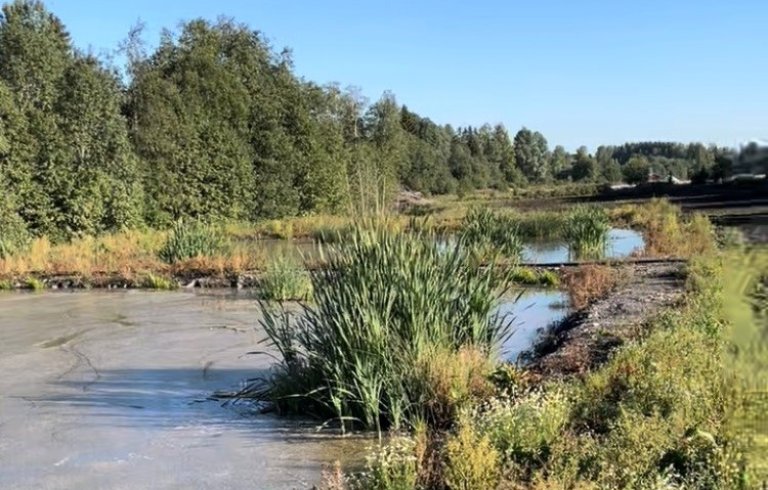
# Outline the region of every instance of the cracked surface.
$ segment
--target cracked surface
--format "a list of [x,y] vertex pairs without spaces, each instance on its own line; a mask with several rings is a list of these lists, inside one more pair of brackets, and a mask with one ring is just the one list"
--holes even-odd
[[224,407],[206,398],[214,391],[235,389],[243,379],[259,375],[269,365],[265,357],[243,357],[263,335],[255,329],[259,313],[255,301],[183,292],[161,293],[133,292],[11,293],[0,295],[0,489],[60,489],[83,488],[133,489],[197,488],[305,488],[319,479],[322,465],[338,459],[354,460],[370,442],[352,438],[345,439],[316,435],[313,426],[250,413],[245,406]]

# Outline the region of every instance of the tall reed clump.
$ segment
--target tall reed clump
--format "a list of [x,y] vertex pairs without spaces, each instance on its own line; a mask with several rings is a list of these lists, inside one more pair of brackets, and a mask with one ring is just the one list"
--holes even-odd
[[526,239],[541,241],[561,240],[563,237],[567,215],[559,211],[531,211],[519,214],[514,219],[520,236]]
[[572,253],[577,259],[586,258],[600,258],[604,256],[607,243],[607,238],[610,227],[608,215],[603,209],[587,206],[576,206],[567,217],[564,229],[564,237]]
[[[272,400],[281,412],[312,414],[369,429],[402,428],[419,419],[434,425],[443,424],[463,402],[487,388],[484,381],[501,344],[509,334],[509,322],[491,313],[506,281],[494,265],[479,268],[464,248],[456,246],[447,251],[436,246],[434,237],[424,233],[396,233],[376,224],[356,228],[347,241],[331,247],[323,267],[310,273],[315,303],[303,307],[302,314],[294,316],[282,309],[264,308],[263,326],[271,343],[283,358],[265,389],[254,387],[248,394]],[[455,377],[440,385],[434,382],[441,372]],[[464,380],[462,387],[455,386],[456,380]]]
[[495,213],[486,208],[471,208],[462,222],[459,237],[459,242],[463,247],[468,248],[485,258],[499,254],[508,259],[519,260],[523,249],[523,244],[519,237],[517,224],[512,216]]
[[198,222],[177,221],[173,226],[165,243],[158,253],[159,257],[167,263],[172,264],[199,257],[209,257],[223,253],[227,247],[226,240],[221,230],[214,226]]
[[302,300],[310,299],[312,289],[309,274],[303,267],[290,257],[281,255],[269,262],[259,283],[261,299],[275,301]]

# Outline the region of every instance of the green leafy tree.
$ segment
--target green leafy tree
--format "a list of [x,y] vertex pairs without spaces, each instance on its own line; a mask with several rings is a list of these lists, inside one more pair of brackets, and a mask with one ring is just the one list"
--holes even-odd
[[650,172],[650,166],[647,159],[641,156],[634,156],[623,166],[622,171],[625,182],[629,184],[639,184],[647,182]]
[[514,149],[516,162],[525,177],[532,182],[545,182],[550,178],[551,174],[549,167],[547,141],[541,133],[531,131],[526,128],[522,128],[516,135],[514,139]]
[[101,67],[95,59],[75,52],[60,21],[39,2],[18,0],[4,6],[0,27],[0,77],[12,95],[0,94],[2,109],[10,127],[11,144],[3,157],[4,173],[13,191],[24,205],[18,210],[33,232],[63,238],[135,225],[140,218],[141,192],[121,110],[121,93],[115,76]]
[[623,176],[622,169],[620,165],[616,159],[610,159],[601,166],[600,172],[602,180],[608,183],[617,183],[623,180]]
[[570,174],[570,157],[564,147],[560,145],[557,145],[551,154],[550,159],[550,167],[552,174],[556,179],[561,180]]
[[574,181],[587,182],[591,182],[595,180],[598,174],[598,170],[596,161],[588,152],[587,147],[581,146],[576,153],[572,169],[572,178]]

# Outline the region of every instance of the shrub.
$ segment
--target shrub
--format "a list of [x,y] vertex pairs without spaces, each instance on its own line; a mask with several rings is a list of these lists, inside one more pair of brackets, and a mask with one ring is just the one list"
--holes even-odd
[[445,482],[451,490],[484,490],[496,488],[499,480],[501,465],[501,459],[499,453],[494,447],[489,437],[475,430],[470,420],[461,420],[454,434],[450,435],[445,445]]
[[368,472],[354,487],[363,490],[411,490],[417,488],[419,469],[415,451],[416,447],[415,441],[408,437],[399,436],[392,439],[369,459],[367,464]]
[[555,272],[548,270],[544,270],[538,271],[529,267],[516,267],[511,274],[511,281],[518,284],[525,285],[547,287],[557,287],[560,283],[560,278]]
[[226,249],[226,241],[220,229],[200,222],[190,222],[178,221],[173,226],[165,243],[158,253],[159,257],[167,263],[172,264],[199,257],[208,257],[223,253]]
[[539,282],[539,277],[535,270],[531,268],[527,267],[517,267],[512,274],[512,281],[519,284],[528,285],[537,285]]
[[649,203],[636,207],[630,211],[625,210],[625,216],[629,221],[631,225],[642,228],[645,240],[645,254],[652,256],[666,256],[691,257],[706,254],[713,251],[715,247],[715,235],[710,221],[704,216],[695,214],[685,219],[678,208],[665,199],[653,199]]
[[[4,259],[26,249],[31,239],[30,235],[23,220],[17,213],[6,207],[0,201],[0,260]],[[4,198],[0,197],[0,200]]]
[[308,272],[299,264],[287,256],[280,256],[269,263],[259,283],[260,293],[261,298],[265,300],[279,301],[296,300],[307,300],[311,295],[312,288]]
[[537,389],[512,400],[492,399],[474,415],[474,423],[479,433],[488,436],[493,445],[509,462],[528,469],[538,467],[545,463],[556,440],[562,436],[562,431],[570,419],[570,402],[564,388],[559,386],[550,386],[545,389]]
[[[461,353],[463,347],[471,346],[490,357],[510,331],[509,323],[491,313],[502,291],[498,287],[507,281],[494,266],[477,268],[464,248],[457,246],[447,251],[438,249],[433,236],[420,233],[408,234],[394,233],[374,224],[369,228],[357,228],[349,240],[332,248],[324,266],[310,273],[314,294],[314,304],[303,308],[302,316],[294,317],[284,310],[264,309],[263,327],[283,359],[263,395],[275,402],[281,411],[310,412],[349,423],[354,421],[366,428],[401,427],[410,419],[433,420],[444,408],[434,406],[433,392],[419,376],[433,375],[423,371],[424,360],[450,352]],[[250,392],[259,393],[255,386]]]
[[604,255],[607,242],[607,235],[610,228],[609,221],[607,214],[603,209],[585,206],[576,206],[567,217],[565,225],[564,237],[573,255],[578,259],[587,257],[592,258],[600,258]]
[[584,308],[595,300],[605,296],[614,288],[618,281],[619,275],[615,269],[609,266],[587,264],[578,266],[567,271],[563,274],[562,282],[568,294],[571,307],[577,310]]
[[485,398],[492,393],[493,388],[488,378],[494,369],[486,353],[475,347],[466,345],[456,351],[439,347],[423,352],[421,357],[416,360],[416,370],[412,378],[417,391],[423,395],[424,413],[432,427],[447,427],[452,423],[460,409],[467,406],[474,400]]
[[40,291],[45,289],[45,284],[42,280],[32,277],[28,277],[24,282],[25,288],[30,289],[34,291]]

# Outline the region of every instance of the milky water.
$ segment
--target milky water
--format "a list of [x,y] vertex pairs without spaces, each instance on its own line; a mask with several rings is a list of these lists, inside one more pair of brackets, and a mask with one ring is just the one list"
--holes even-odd
[[[316,432],[316,422],[289,420],[254,413],[247,405],[224,406],[207,398],[213,391],[237,389],[248,378],[264,375],[272,361],[266,356],[246,356],[265,335],[257,326],[260,309],[248,295],[225,293],[172,292],[89,292],[0,293],[0,489],[142,488],[281,489],[306,488],[318,482],[323,465],[339,460],[350,466],[358,466],[373,439],[360,436],[344,437]],[[528,347],[538,330],[563,315],[561,293],[533,292],[522,296],[517,303],[501,306],[516,318],[517,330],[506,346],[511,357]]]

